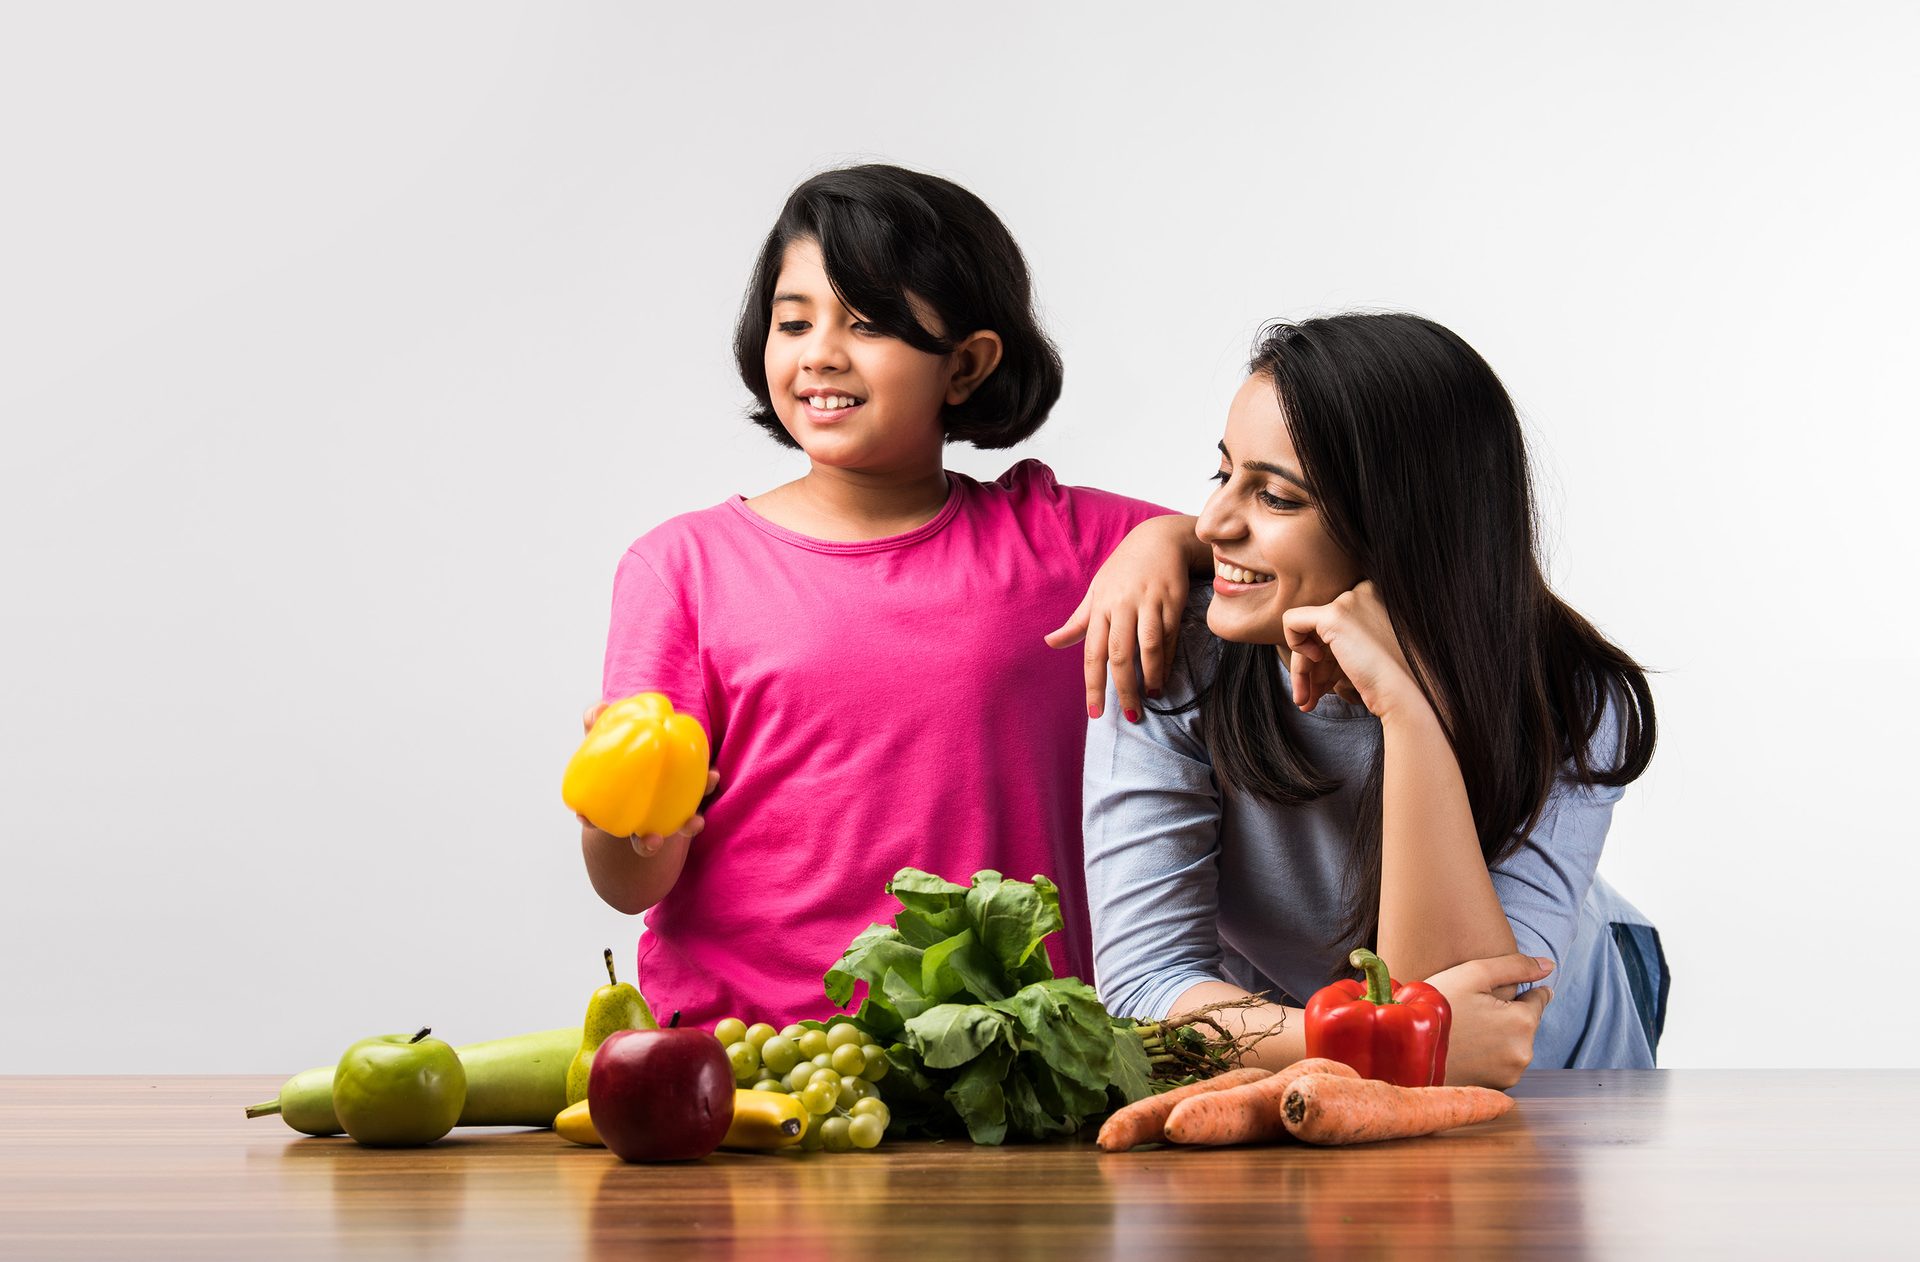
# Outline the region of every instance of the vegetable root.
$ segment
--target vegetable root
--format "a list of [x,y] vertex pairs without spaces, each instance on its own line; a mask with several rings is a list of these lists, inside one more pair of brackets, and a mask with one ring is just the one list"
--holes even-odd
[[1164,1125],[1165,1138],[1178,1144],[1214,1146],[1258,1142],[1282,1137],[1287,1132],[1281,1116],[1281,1105],[1293,1083],[1311,1074],[1358,1078],[1356,1071],[1340,1062],[1324,1058],[1309,1058],[1297,1062],[1277,1073],[1224,1091],[1192,1097],[1176,1104]]
[[1140,1144],[1162,1142],[1167,1138],[1163,1129],[1170,1116],[1183,1103],[1212,1094],[1231,1091],[1270,1077],[1269,1071],[1257,1068],[1244,1068],[1231,1071],[1128,1104],[1111,1115],[1100,1129],[1096,1142],[1104,1152],[1122,1152]]
[[1513,1108],[1515,1102],[1502,1092],[1480,1087],[1401,1087],[1378,1080],[1311,1074],[1298,1078],[1285,1093],[1280,1111],[1286,1130],[1304,1142],[1319,1145],[1345,1145],[1424,1135],[1499,1118]]

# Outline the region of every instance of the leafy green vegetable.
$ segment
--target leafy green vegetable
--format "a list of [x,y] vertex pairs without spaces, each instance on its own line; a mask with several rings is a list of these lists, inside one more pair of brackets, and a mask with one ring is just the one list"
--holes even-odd
[[969,1135],[976,1143],[997,1144],[1008,1138],[1046,1139],[1073,1134],[1086,1120],[1151,1093],[1147,1053],[1131,1022],[1115,1021],[1089,986],[1075,978],[1055,978],[1043,941],[1063,927],[1057,887],[1043,875],[1025,883],[982,870],[965,887],[908,867],[896,874],[887,889],[902,905],[891,926],[872,925],[857,936],[823,979],[827,996],[838,1007],[850,1002],[859,983],[866,982],[867,994],[853,1020],[884,1041],[893,1070],[880,1083],[898,1130],[911,1135]]

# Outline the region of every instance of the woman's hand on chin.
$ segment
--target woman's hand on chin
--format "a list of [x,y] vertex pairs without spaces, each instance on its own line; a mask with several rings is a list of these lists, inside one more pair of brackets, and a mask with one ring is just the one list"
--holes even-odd
[[1446,1078],[1448,1085],[1479,1085],[1503,1090],[1514,1085],[1531,1063],[1535,1033],[1552,993],[1548,987],[1537,987],[1513,998],[1515,986],[1543,979],[1553,968],[1552,962],[1523,954],[1471,960],[1425,979],[1446,996],[1452,1011]]
[[1295,704],[1303,711],[1311,711],[1329,693],[1360,704],[1382,720],[1397,709],[1430,707],[1413,677],[1384,604],[1371,580],[1364,580],[1326,605],[1294,607],[1284,614],[1285,642],[1280,649],[1288,655]]

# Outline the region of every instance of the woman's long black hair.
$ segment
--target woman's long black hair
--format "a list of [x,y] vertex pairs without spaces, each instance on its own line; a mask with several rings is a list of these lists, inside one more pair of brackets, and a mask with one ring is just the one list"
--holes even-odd
[[[1521,427],[1509,396],[1490,366],[1456,334],[1432,321],[1406,314],[1349,314],[1266,326],[1257,341],[1248,372],[1272,380],[1309,490],[1331,538],[1376,586],[1416,678],[1436,710],[1458,760],[1488,866],[1510,855],[1537,821],[1564,766],[1584,785],[1624,786],[1645,771],[1655,746],[1654,706],[1645,674],[1636,662],[1550,591],[1537,559],[1535,508]],[[1290,745],[1278,716],[1292,702],[1272,645],[1217,642],[1211,677],[1198,696],[1200,731],[1224,783],[1252,796],[1294,805],[1339,788]],[[1381,868],[1381,768],[1377,758],[1365,783],[1346,889],[1349,902],[1336,945],[1372,945],[1377,938]],[[1597,760],[1592,746],[1610,707],[1617,717],[1618,741]]]

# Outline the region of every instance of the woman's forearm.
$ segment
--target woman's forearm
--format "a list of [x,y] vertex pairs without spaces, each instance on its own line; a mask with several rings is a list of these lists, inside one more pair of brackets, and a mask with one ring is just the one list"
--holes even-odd
[[[1249,1047],[1241,1059],[1241,1065],[1277,1071],[1305,1057],[1303,1010],[1272,1003],[1264,1004],[1209,1013],[1208,1019],[1217,1023],[1236,1037],[1270,1031]],[[1210,1004],[1233,1003],[1250,998],[1249,992],[1225,982],[1203,982],[1184,991],[1174,1005],[1171,1016],[1178,1016]]]
[[1513,933],[1493,886],[1479,842],[1459,764],[1437,718],[1429,706],[1411,705],[1383,715],[1382,859],[1377,953],[1389,962],[1396,978],[1424,978],[1468,960],[1506,955],[1516,950]]

